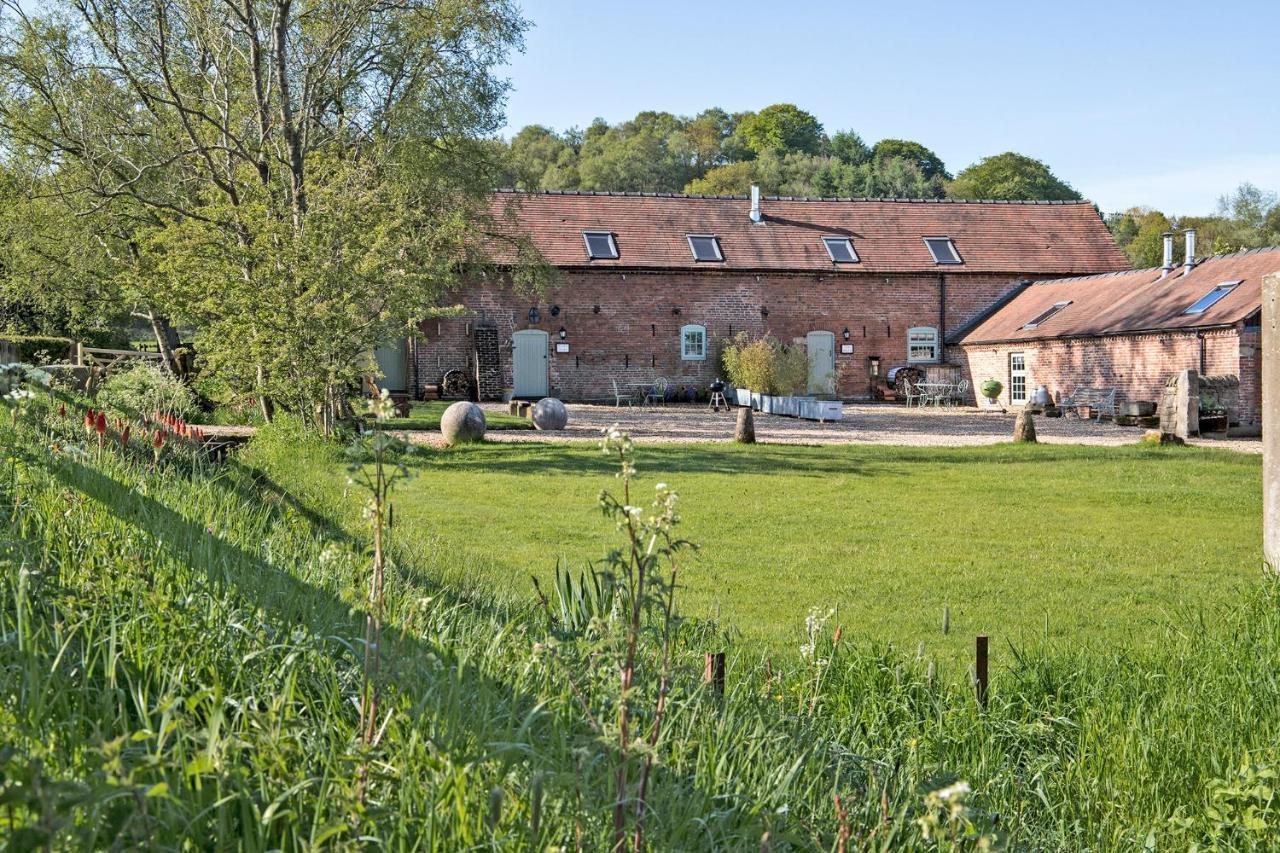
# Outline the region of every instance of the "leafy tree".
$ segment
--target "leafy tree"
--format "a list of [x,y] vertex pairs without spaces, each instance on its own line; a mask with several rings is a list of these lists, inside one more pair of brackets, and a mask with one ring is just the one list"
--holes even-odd
[[848,195],[877,198],[913,198],[936,199],[944,197],[945,180],[942,173],[925,174],[915,159],[902,157],[875,158],[857,167],[857,176],[852,190]]
[[922,179],[928,181],[935,179],[949,180],[951,176],[946,170],[943,162],[935,153],[916,142],[897,139],[885,139],[876,143],[871,150],[872,162],[878,167],[884,169],[891,160],[904,160],[914,166]]
[[1078,200],[1082,197],[1068,184],[1057,178],[1043,162],[1012,152],[1007,152],[981,160],[959,173],[954,181],[948,184],[946,190],[948,197],[960,199],[1054,200]]
[[855,166],[868,162],[871,157],[871,150],[856,132],[850,130],[837,132],[831,139],[829,145],[829,153],[844,163]]
[[687,143],[684,121],[671,113],[648,111],[613,127],[597,120],[588,130],[582,147],[578,170],[581,188],[596,190],[625,190],[659,192],[675,192],[694,176],[693,153]]
[[571,144],[572,130],[568,139],[541,125],[531,125],[524,128],[512,138],[507,151],[507,162],[512,177],[511,185],[524,190],[555,189],[575,189],[579,186],[578,163],[578,150]]
[[[1162,212],[1146,208],[1133,208],[1125,214],[1133,220],[1129,228],[1134,235],[1127,244],[1120,245],[1135,268],[1159,267],[1163,259],[1163,248],[1162,233],[1174,230],[1174,223]],[[1175,240],[1174,248],[1176,264],[1181,262],[1183,251],[1180,241]]]
[[702,112],[686,123],[683,129],[683,149],[687,151],[691,159],[691,166],[695,174],[702,175],[710,168],[732,160],[731,153],[726,151],[726,145],[736,132],[737,126],[737,119],[720,108],[710,108]]
[[408,330],[458,278],[458,258],[477,257],[476,230],[487,226],[487,190],[500,176],[484,138],[500,126],[504,84],[490,72],[520,40],[525,24],[508,0],[459,0],[446,5],[417,0],[388,5],[379,0],[231,0],[216,4],[191,0],[50,0],[48,14],[33,17],[20,0],[1,0],[6,14],[0,37],[0,119],[9,149],[30,159],[51,193],[72,215],[106,217],[101,252],[115,276],[158,311],[198,325],[200,351],[235,386],[260,398],[267,418],[277,398],[308,414],[364,372],[364,353]]
[[786,153],[799,152],[814,154],[821,152],[826,142],[822,125],[815,117],[792,104],[783,103],[769,106],[742,119],[739,125],[742,137],[749,148],[757,154],[768,152]]

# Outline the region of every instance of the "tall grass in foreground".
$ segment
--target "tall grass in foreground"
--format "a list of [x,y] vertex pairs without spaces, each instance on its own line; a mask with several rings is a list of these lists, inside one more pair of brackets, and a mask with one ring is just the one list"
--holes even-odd
[[[335,450],[279,428],[263,435],[242,462],[215,469],[174,458],[152,467],[147,456],[77,454],[75,412],[64,420],[45,403],[0,432],[0,839],[14,849],[134,847],[273,849],[380,846],[401,849],[607,849],[614,843],[619,746],[590,721],[619,711],[618,672],[607,667],[563,666],[624,635],[626,615],[590,578],[557,586],[547,606],[502,603],[478,589],[441,586],[418,571],[414,553],[390,549],[386,566],[381,708],[386,731],[375,744],[363,744],[359,718],[370,547],[350,501],[330,501],[277,478],[300,453],[320,464],[341,464]],[[1280,762],[1280,587],[1262,580],[1248,600],[1225,612],[1191,613],[1169,624],[1157,649],[1075,648],[1023,659],[995,674],[988,710],[979,709],[965,676],[893,649],[839,641],[836,626],[814,619],[805,653],[779,667],[731,653],[724,697],[701,684],[701,655],[724,642],[714,625],[689,622],[664,637],[656,611],[647,611],[637,635],[637,667],[668,674],[660,736],[622,761],[652,762],[643,801],[623,804],[645,815],[644,840],[651,849],[1090,849],[1275,848],[1280,842],[1274,774]],[[633,729],[650,733],[656,705],[635,699]]]

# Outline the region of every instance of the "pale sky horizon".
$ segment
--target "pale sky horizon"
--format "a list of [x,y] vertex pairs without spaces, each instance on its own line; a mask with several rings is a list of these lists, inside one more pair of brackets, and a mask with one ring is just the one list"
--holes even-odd
[[852,128],[870,144],[882,138],[915,139],[938,153],[953,174],[983,157],[1011,150],[1039,159],[1107,213],[1142,204],[1183,216],[1211,213],[1220,197],[1247,180],[1268,191],[1280,191],[1280,71],[1276,39],[1280,34],[1280,2],[1230,0],[1208,8],[1185,2],[981,2],[967,7],[930,0],[896,6],[828,0],[790,3],[655,0],[641,4],[570,0],[518,0],[532,26],[524,49],[500,72],[512,81],[504,137],[530,123],[556,128],[587,127],[597,116],[616,123],[649,108],[688,116],[714,105],[735,112],[789,101],[814,114],[830,133]]

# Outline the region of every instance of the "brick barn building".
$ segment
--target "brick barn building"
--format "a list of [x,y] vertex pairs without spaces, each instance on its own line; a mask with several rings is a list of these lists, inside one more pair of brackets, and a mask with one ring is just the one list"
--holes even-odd
[[445,300],[466,307],[465,316],[425,322],[402,356],[379,353],[388,385],[420,396],[452,370],[467,375],[481,399],[495,399],[511,388],[517,397],[559,396],[567,400],[613,400],[613,386],[665,377],[673,387],[704,388],[718,376],[720,344],[740,331],[805,343],[811,358],[811,388],[849,399],[869,398],[875,374],[897,364],[943,365],[959,351],[944,347],[949,331],[965,327],[1013,292],[1020,281],[1110,272],[1129,266],[1091,203],[989,202],[711,197],[629,193],[498,192],[493,210],[514,232],[525,234],[559,274],[557,285],[545,293],[524,293],[499,280],[478,281]]
[[[1026,283],[992,312],[952,335],[973,381],[995,378],[1004,384],[1003,405],[1022,405],[1037,386],[1045,385],[1056,401],[1079,386],[1115,388],[1121,400],[1159,402],[1166,378],[1180,370],[1193,369],[1204,375],[1234,376],[1239,379],[1239,425],[1259,425],[1261,404],[1260,343],[1261,282],[1264,275],[1280,270],[1280,247],[1205,258],[1188,266],[1173,268],[1171,236],[1166,237],[1166,267]],[[1193,241],[1186,255],[1195,258]]]

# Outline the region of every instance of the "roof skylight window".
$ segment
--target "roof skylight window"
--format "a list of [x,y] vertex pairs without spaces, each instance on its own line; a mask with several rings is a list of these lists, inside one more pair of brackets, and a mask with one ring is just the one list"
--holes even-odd
[[1043,311],[1022,327],[1025,330],[1031,330],[1036,328],[1071,304],[1071,300],[1057,302]]
[[607,231],[583,231],[583,237],[589,259],[617,259],[619,255],[614,235]]
[[710,235],[686,235],[694,260],[700,262],[716,262],[723,261],[724,257],[717,237]]
[[924,240],[936,264],[962,264],[963,262],[958,254],[953,242],[950,237],[923,237]]
[[1183,313],[1187,315],[1201,314],[1211,307],[1231,292],[1239,285],[1241,281],[1227,281],[1217,285],[1188,308]]
[[839,264],[848,263],[857,263],[859,259],[850,239],[846,237],[829,236],[822,238],[832,262]]

